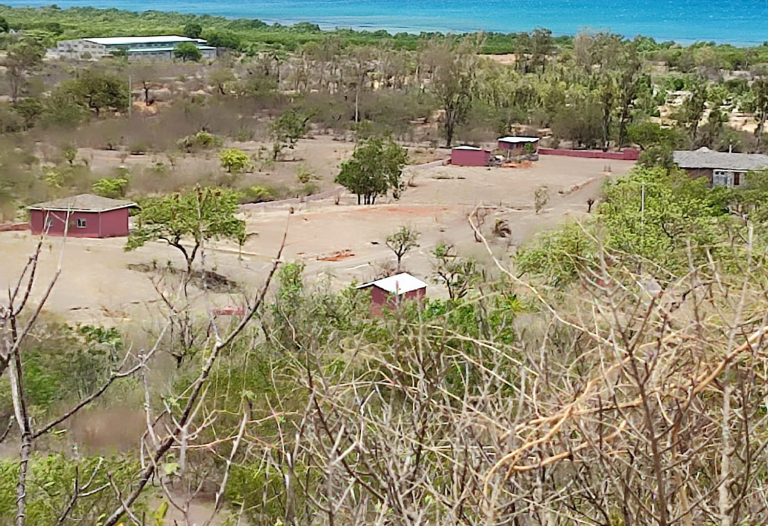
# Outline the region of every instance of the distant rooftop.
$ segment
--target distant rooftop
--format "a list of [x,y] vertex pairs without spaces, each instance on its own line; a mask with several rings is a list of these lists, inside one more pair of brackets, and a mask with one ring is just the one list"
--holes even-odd
[[199,44],[204,44],[207,42],[203,39],[195,39],[181,36],[171,35],[163,36],[147,36],[125,37],[86,38],[82,40],[106,46],[128,46],[146,44],[155,44],[189,42]]
[[692,151],[677,151],[673,152],[673,160],[680,168],[687,169],[716,169],[742,171],[764,169],[768,168],[768,156],[759,154],[730,153],[713,151],[705,147]]
[[533,137],[517,137],[509,136],[507,137],[499,138],[498,141],[501,142],[516,144],[514,143],[531,143],[538,142],[540,139]]
[[28,209],[33,210],[67,211],[102,212],[119,209],[136,207],[137,205],[131,201],[112,199],[90,194],[83,194],[62,198],[47,202],[35,204],[28,207]]
[[472,146],[464,145],[465,146],[460,146],[452,148],[455,150],[462,150],[479,151],[484,150],[481,148]]
[[392,294],[399,295],[427,287],[427,284],[415,277],[407,273],[402,273],[385,278],[358,286],[357,288],[361,289],[375,286]]

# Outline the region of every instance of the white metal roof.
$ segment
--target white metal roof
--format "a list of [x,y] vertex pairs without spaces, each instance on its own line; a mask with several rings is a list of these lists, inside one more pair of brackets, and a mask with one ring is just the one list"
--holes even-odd
[[125,37],[86,38],[82,40],[107,46],[114,45],[123,45],[127,46],[143,44],[161,44],[185,42],[200,43],[206,43],[205,39],[195,39],[181,36],[171,35],[163,36],[147,36]]
[[533,137],[515,137],[509,136],[507,137],[499,138],[498,141],[508,143],[531,143],[538,142],[540,139]]
[[392,294],[399,295],[427,287],[427,284],[415,277],[407,273],[401,273],[396,275],[361,285],[356,288],[360,289],[375,286]]
[[463,150],[478,151],[482,151],[483,149],[478,147],[463,145],[465,146],[460,146],[452,148],[455,150]]

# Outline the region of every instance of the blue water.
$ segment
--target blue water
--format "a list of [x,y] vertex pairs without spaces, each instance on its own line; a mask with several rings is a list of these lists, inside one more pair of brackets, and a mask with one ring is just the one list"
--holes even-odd
[[640,34],[662,40],[674,40],[685,43],[702,40],[743,45],[759,44],[768,40],[768,0],[477,0],[209,0],[198,2],[183,0],[160,0],[138,3],[133,0],[3,0],[4,4],[15,6],[38,6],[56,2],[60,7],[81,6],[135,10],[147,9],[217,15],[235,18],[258,18],[270,23],[277,22],[288,24],[303,21],[317,23],[324,28],[384,29],[393,32],[417,32],[426,31],[463,32],[480,30],[500,32],[516,32],[541,27],[549,28],[557,35],[571,35],[582,29],[608,30],[630,37]]

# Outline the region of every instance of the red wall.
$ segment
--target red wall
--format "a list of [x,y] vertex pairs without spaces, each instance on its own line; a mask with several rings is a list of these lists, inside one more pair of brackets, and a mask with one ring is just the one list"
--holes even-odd
[[[128,235],[128,208],[103,212],[72,212],[68,214],[66,212],[34,210],[30,210],[30,226],[33,235],[40,235],[45,229],[45,218],[49,217],[53,222],[48,229],[48,235],[61,236],[65,233],[65,222],[69,220],[69,226],[66,232],[69,237],[84,237],[93,238],[123,236]],[[85,219],[86,223],[84,228],[77,227],[77,219]]]
[[598,150],[578,150],[550,149],[540,148],[538,152],[542,155],[552,155],[583,158],[590,158],[616,160],[636,161],[639,157],[640,151],[633,149],[626,149],[620,152],[605,152]]
[[129,209],[126,208],[119,209],[101,213],[101,233],[100,237],[111,237],[128,236],[129,232]]
[[451,164],[458,166],[487,166],[490,156],[490,152],[483,150],[469,150],[453,149],[451,153]]
[[[375,286],[371,286],[368,290],[370,290],[372,302],[371,305],[371,312],[375,315],[380,315],[382,310],[385,306],[389,308],[394,308],[397,304],[397,298],[384,290]],[[406,293],[401,296],[401,301],[406,300],[420,300],[424,298],[426,294],[426,288],[422,288]]]

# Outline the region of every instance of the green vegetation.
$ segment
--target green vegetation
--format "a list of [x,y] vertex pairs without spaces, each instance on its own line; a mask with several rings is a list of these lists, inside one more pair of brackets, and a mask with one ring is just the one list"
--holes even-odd
[[174,58],[179,59],[185,62],[187,61],[198,62],[202,59],[202,54],[198,47],[194,44],[189,42],[184,42],[176,45],[173,51]]
[[359,205],[363,197],[363,203],[367,205],[375,204],[377,197],[385,195],[391,190],[393,198],[397,199],[406,188],[401,180],[402,171],[408,160],[407,151],[391,139],[372,138],[358,143],[351,158],[343,163],[335,182],[340,184],[356,195]]
[[183,255],[190,274],[200,249],[209,240],[227,239],[236,241],[245,237],[245,222],[235,217],[237,211],[238,195],[233,192],[209,187],[203,188],[198,187],[187,193],[147,199],[142,204],[141,212],[136,216],[136,228],[131,234],[125,247],[126,251],[136,250],[151,241],[162,241],[179,250]]

